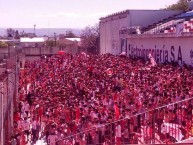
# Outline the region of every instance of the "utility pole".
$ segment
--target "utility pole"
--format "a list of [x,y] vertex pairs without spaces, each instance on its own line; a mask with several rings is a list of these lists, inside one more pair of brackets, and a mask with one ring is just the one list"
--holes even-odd
[[10,43],[8,43],[8,58],[10,58]]
[[35,36],[35,32],[36,24],[34,24],[34,34]]

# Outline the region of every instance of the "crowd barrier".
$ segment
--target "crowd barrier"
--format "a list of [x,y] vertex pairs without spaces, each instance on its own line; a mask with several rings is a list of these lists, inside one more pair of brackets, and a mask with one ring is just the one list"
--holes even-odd
[[[111,120],[107,123],[103,124],[97,123],[90,128],[85,129],[84,127],[79,126],[79,132],[75,133],[67,132],[61,140],[67,145],[74,144],[74,145],[78,144],[89,145],[118,145],[141,144],[173,144],[184,140],[189,138],[193,136],[193,127],[192,116],[193,108],[192,104],[193,100],[193,97],[184,100],[160,107],[158,107],[152,110],[141,111],[141,113],[138,113],[129,117],[124,118],[117,120]],[[178,145],[186,144],[182,142]]]

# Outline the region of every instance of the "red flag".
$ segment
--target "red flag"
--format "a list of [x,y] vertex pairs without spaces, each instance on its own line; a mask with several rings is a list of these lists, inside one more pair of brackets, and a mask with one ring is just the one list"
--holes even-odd
[[66,54],[65,53],[65,52],[61,50],[60,52],[59,50],[57,54],[62,55]]
[[117,94],[114,94],[113,99],[115,102],[117,99]]
[[114,105],[115,113],[115,117],[118,121],[120,115],[120,111],[118,106],[117,105],[117,104]]
[[76,121],[77,123],[80,117],[80,110],[78,106],[76,109]]

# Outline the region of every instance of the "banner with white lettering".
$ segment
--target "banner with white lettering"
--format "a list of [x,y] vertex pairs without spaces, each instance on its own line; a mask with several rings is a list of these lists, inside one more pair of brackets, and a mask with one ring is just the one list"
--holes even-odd
[[169,135],[176,139],[177,141],[181,141],[184,136],[182,133],[181,128],[181,126],[177,124],[169,123],[164,123],[162,124],[162,128],[161,132],[164,134],[169,133]]

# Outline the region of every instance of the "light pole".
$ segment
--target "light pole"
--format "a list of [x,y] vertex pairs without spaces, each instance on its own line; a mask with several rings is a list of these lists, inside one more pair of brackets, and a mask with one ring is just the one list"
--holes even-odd
[[56,47],[56,33],[54,31],[54,35],[55,45]]

